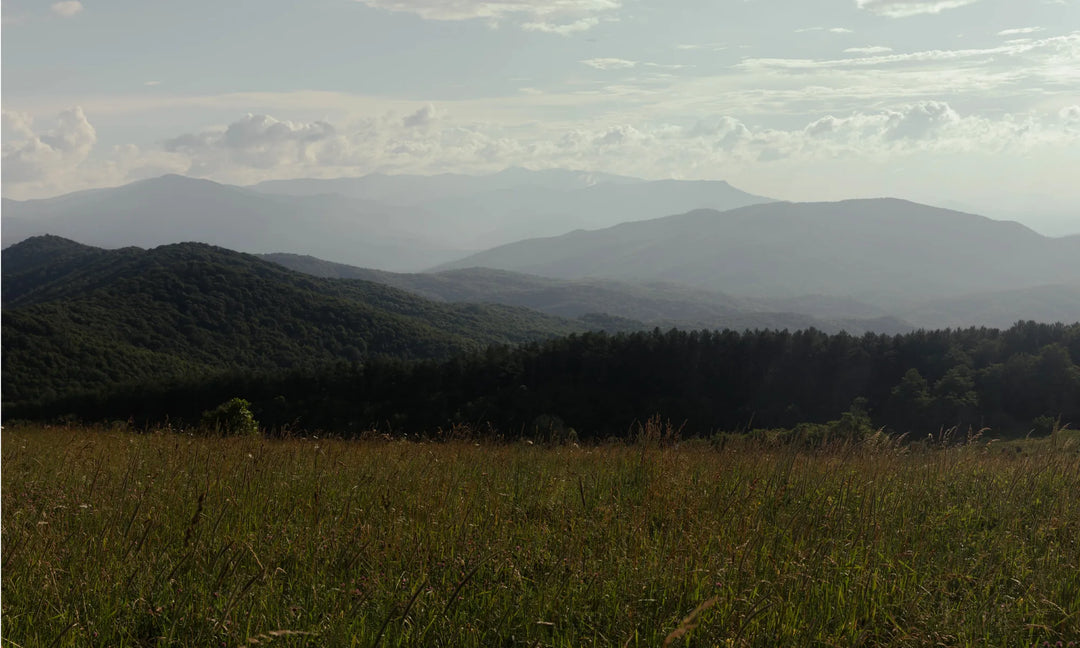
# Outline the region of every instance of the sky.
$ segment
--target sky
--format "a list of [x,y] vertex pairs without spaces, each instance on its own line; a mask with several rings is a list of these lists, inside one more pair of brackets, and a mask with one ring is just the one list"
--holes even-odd
[[580,169],[644,177],[724,180],[748,192],[797,202],[889,195],[1019,221],[1049,235],[1080,234],[1080,0],[308,0],[302,3],[282,0],[5,0],[2,6],[2,194],[12,199],[38,198],[176,172],[239,185],[277,178],[358,176],[370,173],[490,173],[511,166]]

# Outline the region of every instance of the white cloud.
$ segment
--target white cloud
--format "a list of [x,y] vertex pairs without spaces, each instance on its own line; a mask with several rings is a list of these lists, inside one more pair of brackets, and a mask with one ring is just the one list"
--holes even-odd
[[403,118],[402,123],[407,128],[424,128],[432,126],[438,118],[438,114],[436,108],[430,103]]
[[581,63],[593,68],[601,70],[628,69],[636,66],[638,62],[617,58],[594,58],[592,59],[582,60]]
[[459,20],[484,19],[496,25],[504,21],[517,22],[523,29],[565,35],[590,29],[599,23],[599,17],[617,9],[621,6],[621,0],[386,0],[356,0],[368,6],[388,11],[412,13],[428,20],[454,21]]
[[82,4],[79,0],[65,0],[52,4],[50,8],[52,14],[60,17],[67,18],[72,17],[82,12],[84,8]]
[[880,66],[890,64],[940,62],[955,62],[965,59],[990,60],[994,57],[1015,57],[1033,53],[1043,54],[1046,59],[1059,59],[1075,61],[1080,51],[1080,32],[1072,34],[1039,40],[1025,40],[1014,41],[998,47],[991,48],[948,50],[929,50],[907,53],[832,60],[751,58],[739,63],[742,68],[765,68],[797,70]]
[[[944,101],[920,101],[872,112],[855,112],[846,116],[828,115],[791,129],[756,128],[730,115],[720,115],[686,126],[657,122],[600,122],[574,126],[468,123],[444,117],[429,119],[436,112],[433,106],[422,106],[415,112],[366,121],[348,130],[320,122],[300,123],[282,122],[268,116],[249,115],[226,128],[176,137],[165,144],[169,151],[185,153],[191,160],[191,173],[251,181],[267,177],[355,175],[372,171],[434,173],[450,170],[479,173],[514,165],[598,169],[649,177],[686,176],[706,164],[752,168],[785,160],[805,164],[808,170],[821,160],[845,159],[856,166],[867,160],[881,161],[900,156],[961,153],[990,156],[1038,145],[1065,147],[1080,143],[1080,133],[1071,133],[1064,126],[1080,109],[1069,109],[1041,121],[1025,115],[998,119],[962,115]],[[243,137],[229,137],[230,131],[243,133]]]
[[561,24],[549,22],[525,22],[521,26],[523,30],[559,34],[557,35],[567,36],[574,33],[586,31],[594,27],[599,24],[600,20],[594,17],[586,17],[567,23]]
[[1066,125],[1066,127],[1080,127],[1080,105],[1073,105],[1062,108],[1059,112],[1058,115],[1062,123]]
[[723,43],[705,43],[701,44],[676,44],[673,48],[683,51],[705,50],[712,51],[722,51],[728,49],[728,45]]
[[856,0],[857,7],[863,9],[892,18],[901,18],[924,14],[937,14],[946,10],[958,8],[976,3],[979,0]]
[[998,36],[1007,36],[1029,34],[1040,32],[1045,30],[1041,27],[1029,27],[1025,28],[1017,28],[1002,30],[997,33]]
[[869,55],[888,53],[893,51],[892,48],[883,46],[869,46],[865,47],[855,47],[847,48],[842,51],[845,53]]
[[336,128],[324,121],[301,123],[279,120],[271,116],[250,114],[222,129],[186,134],[167,140],[164,145],[166,151],[185,154],[203,163],[205,157],[214,157],[216,162],[208,167],[216,169],[224,165],[224,161],[216,158],[226,158],[229,163],[252,167],[269,169],[282,165],[300,162],[316,162],[326,149],[322,144],[336,138]]
[[96,142],[96,132],[79,106],[58,114],[56,129],[42,132],[35,132],[31,118],[25,114],[10,112],[3,112],[2,178],[5,183],[30,183],[46,181],[66,174],[85,160]]
[[795,33],[804,33],[825,31],[836,34],[842,34],[855,33],[850,28],[838,27],[827,28],[819,26],[813,27],[799,28],[795,30]]
[[[882,110],[827,111],[781,128],[758,125],[723,110],[697,120],[671,121],[656,114],[605,114],[573,121],[535,120],[530,113],[496,112],[462,118],[460,103],[450,112],[421,102],[338,123],[282,120],[268,115],[248,114],[232,123],[173,137],[157,151],[122,145],[85,158],[92,143],[74,113],[54,131],[39,134],[25,114],[4,114],[5,196],[32,197],[95,186],[112,185],[169,171],[243,185],[271,178],[359,176],[368,173],[488,173],[514,165],[532,168],[580,168],[652,178],[723,178],[744,189],[783,198],[819,200],[866,195],[899,195],[930,200],[935,191],[948,196],[959,183],[985,198],[986,168],[996,168],[993,190],[1000,194],[1038,186],[1050,193],[1069,185],[1067,168],[1080,146],[1080,106],[1054,106],[1052,112],[986,116],[962,113],[944,101],[922,100],[896,104]],[[37,154],[37,183],[8,181],[23,168],[8,161]],[[559,102],[559,96],[543,95],[537,100]],[[891,183],[901,172],[909,183]],[[46,146],[57,159],[40,156]]]

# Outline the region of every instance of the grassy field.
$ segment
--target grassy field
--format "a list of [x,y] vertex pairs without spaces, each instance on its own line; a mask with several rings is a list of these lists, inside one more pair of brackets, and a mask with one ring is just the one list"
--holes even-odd
[[982,440],[959,447],[902,448],[881,441],[814,451],[732,442],[718,448],[704,442],[661,444],[656,433],[638,444],[589,447],[451,442],[226,439],[71,428],[16,428],[2,433],[2,646],[1031,646],[1080,639],[1080,455],[1074,438],[1001,445]]

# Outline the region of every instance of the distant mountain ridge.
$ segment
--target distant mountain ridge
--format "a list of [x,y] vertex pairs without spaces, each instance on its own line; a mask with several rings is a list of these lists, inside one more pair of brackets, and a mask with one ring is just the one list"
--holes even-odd
[[447,246],[413,235],[396,224],[406,217],[397,209],[375,203],[333,195],[302,197],[266,194],[206,180],[170,175],[113,188],[80,192],[49,199],[26,201],[3,200],[4,225],[3,238],[6,246],[33,236],[51,234],[106,248],[129,246],[150,247],[195,240],[245,252],[268,252],[287,248],[333,258],[360,259],[386,267],[406,268],[460,255],[464,249]]
[[769,200],[742,192],[723,182],[647,181],[628,177],[575,171],[511,169],[487,176],[394,176],[378,174],[333,180],[304,179],[269,182],[246,188],[170,174],[117,187],[84,191],[47,199],[23,201],[3,200],[5,246],[35,235],[51,234],[106,248],[129,246],[148,247],[195,240],[250,253],[267,253],[285,250],[340,262],[395,271],[413,271],[452,260],[479,249],[532,236],[560,234],[576,228],[609,226],[622,221],[657,217],[696,207],[728,208]]
[[289,195],[306,196],[332,193],[416,210],[415,232],[439,232],[439,236],[463,246],[480,248],[530,237],[555,235],[576,229],[591,229],[678,213],[697,208],[725,209],[772,201],[739,190],[723,181],[646,180],[624,176],[557,169],[534,171],[512,168],[499,173],[483,176],[448,174],[433,176],[389,176],[374,174],[357,178],[280,180],[252,185],[255,190]]
[[[575,318],[598,313],[639,321],[649,326],[689,329],[816,329],[829,332],[845,330],[856,335],[869,331],[895,333],[913,330],[912,326],[898,319],[888,317],[873,307],[848,300],[806,297],[796,300],[761,300],[739,299],[720,293],[670,284],[629,283],[609,280],[561,280],[485,268],[471,268],[434,273],[408,274],[386,272],[327,262],[310,256],[276,253],[260,257],[300,272],[326,277],[363,279],[392,286],[434,300],[454,302],[494,303],[523,307],[558,316]],[[818,315],[811,315],[806,311],[816,311]]]
[[664,281],[756,298],[790,298],[811,294],[855,299],[893,313],[925,301],[983,292],[1027,289],[1051,284],[1080,285],[1080,237],[1047,238],[1015,222],[998,221],[895,199],[876,199],[821,203],[765,203],[726,211],[704,210],[596,230],[572,232],[561,236],[515,242],[432,268],[439,271],[480,266],[565,279],[598,278],[647,282]]

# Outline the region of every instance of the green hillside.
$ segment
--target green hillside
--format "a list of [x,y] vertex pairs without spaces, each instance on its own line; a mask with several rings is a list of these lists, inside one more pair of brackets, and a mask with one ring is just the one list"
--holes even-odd
[[493,344],[512,344],[585,330],[588,325],[509,306],[440,304],[384,285],[364,281],[319,279],[247,255],[194,242],[150,249],[99,250],[56,237],[35,237],[3,251],[3,400],[7,403],[48,398],[79,391],[100,391],[118,383],[163,379],[213,371],[290,368],[340,362],[360,362],[373,357],[439,358]]

